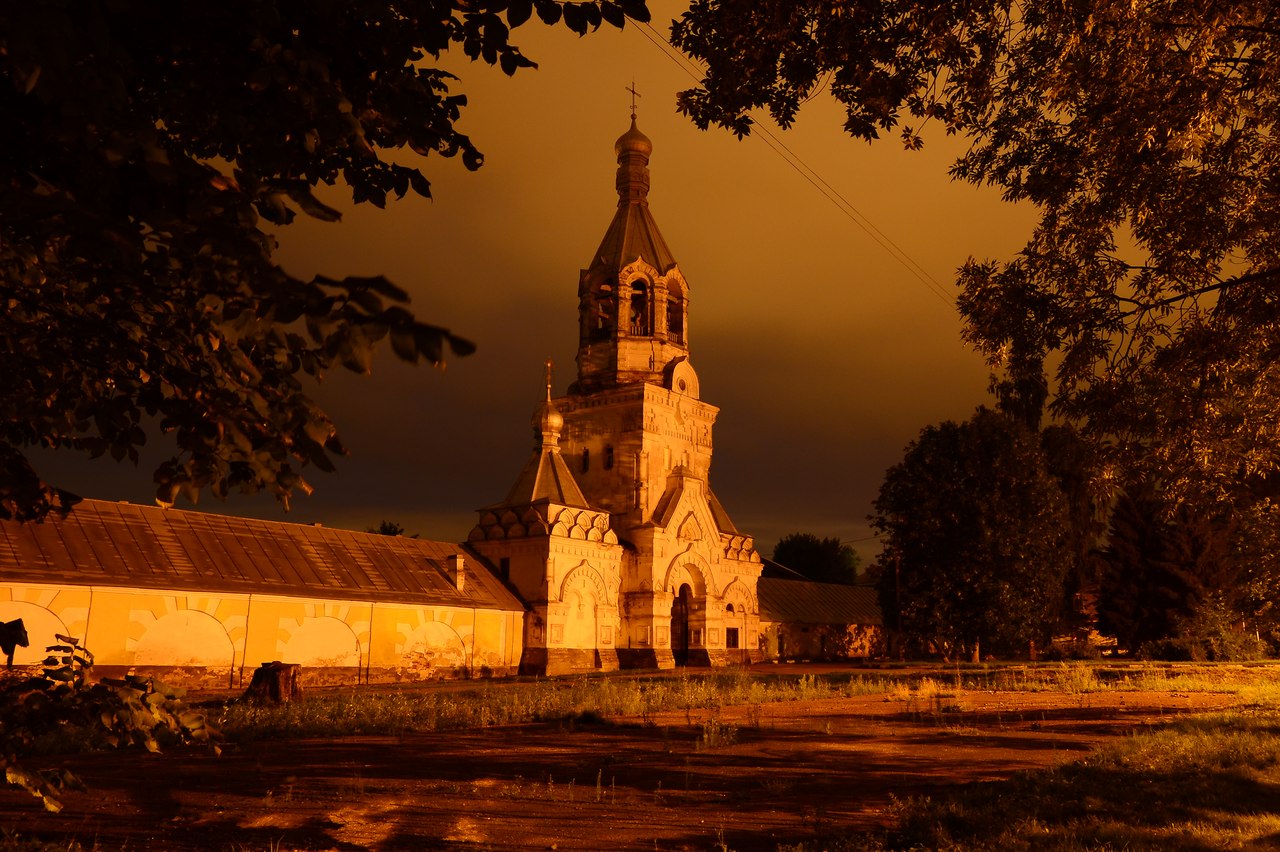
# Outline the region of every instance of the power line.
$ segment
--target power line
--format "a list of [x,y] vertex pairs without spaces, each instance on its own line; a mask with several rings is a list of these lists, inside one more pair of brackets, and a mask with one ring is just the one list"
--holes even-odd
[[[756,133],[751,134],[769,147],[838,209],[915,278],[950,308],[955,309],[955,302],[949,291],[892,239],[881,230],[840,192],[760,122],[755,122]],[[700,70],[670,44],[663,35],[646,22],[634,28],[696,82],[700,80]]]

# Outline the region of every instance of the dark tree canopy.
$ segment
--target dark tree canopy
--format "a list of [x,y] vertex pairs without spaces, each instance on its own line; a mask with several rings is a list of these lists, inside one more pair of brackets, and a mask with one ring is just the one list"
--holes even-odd
[[838,537],[820,538],[816,535],[805,533],[794,533],[783,537],[774,547],[772,560],[817,582],[853,585],[857,579],[859,556],[852,546],[843,544]]
[[1117,638],[1120,647],[1128,651],[1187,659],[1233,659],[1257,657],[1265,651],[1259,636],[1270,642],[1276,640],[1274,607],[1278,582],[1274,552],[1276,512],[1263,501],[1244,513],[1218,503],[1198,506],[1184,499],[1172,508],[1157,486],[1146,483],[1130,487],[1117,498],[1101,563],[1098,609],[1098,629]]
[[966,338],[986,354],[997,373],[993,387],[1007,405],[1037,419],[1047,399],[1057,413],[1080,421],[1117,468],[1136,467],[1132,479],[1159,476],[1174,496],[1208,492],[1227,501],[1273,494],[1280,483],[1275,447],[1280,438],[1280,185],[1276,165],[1280,160],[1280,11],[1272,0],[1153,0],[1086,0],[1070,3],[1000,0],[940,4],[929,0],[852,4],[827,0],[697,0],[673,26],[673,43],[708,65],[702,85],[683,94],[679,105],[699,126],[722,125],[741,135],[752,129],[747,111],[762,106],[785,128],[805,99],[825,90],[847,108],[846,131],[867,141],[892,130],[910,147],[920,147],[926,125],[967,136],[971,147],[951,168],[954,178],[1000,187],[1006,199],[1035,205],[1041,218],[1025,247],[1011,259],[967,262],[959,277]]
[[446,2],[442,0],[241,0],[176,5],[148,0],[51,1],[0,5],[0,329],[6,367],[0,382],[0,517],[36,518],[75,499],[41,480],[23,450],[38,445],[136,461],[150,426],[173,437],[177,452],[154,473],[160,499],[266,489],[287,504],[292,491],[309,489],[300,469],[330,470],[343,449],[330,418],[305,393],[300,379],[340,367],[367,372],[372,345],[385,338],[402,360],[435,362],[473,349],[470,343],[409,313],[405,293],[382,277],[298,280],[274,263],[269,228],[288,224],[298,212],[331,221],[339,215],[312,195],[314,186],[343,182],[356,202],[383,206],[389,197],[431,193],[425,175],[394,152],[460,157],[470,170],[483,163],[479,149],[454,126],[467,99],[449,89],[454,79],[432,63],[451,48],[512,73],[534,64],[509,42],[509,30],[533,16],[583,34],[605,22],[622,27],[625,14],[647,21],[643,0]]
[[873,526],[880,534],[885,548],[878,560],[880,597],[887,621],[918,647],[933,647],[947,655],[986,649],[999,653],[1023,653],[1029,641],[1044,641],[1058,622],[1063,602],[1064,580],[1069,563],[1068,508],[1058,483],[1050,473],[1036,434],[1003,413],[980,408],[971,419],[959,425],[951,421],[925,428],[908,447],[902,461],[889,470],[874,505]]

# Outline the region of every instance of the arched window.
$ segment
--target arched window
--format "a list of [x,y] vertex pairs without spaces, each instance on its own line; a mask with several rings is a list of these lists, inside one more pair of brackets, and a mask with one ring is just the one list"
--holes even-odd
[[675,343],[683,345],[684,341],[684,309],[682,292],[676,287],[671,287],[668,292],[666,308],[667,312],[667,329],[669,340]]
[[589,470],[590,462],[590,450],[584,447],[581,457],[581,470],[584,474]]
[[604,469],[609,470],[614,466],[614,450],[612,445],[606,445],[604,452]]
[[652,335],[649,305],[649,288],[647,282],[642,279],[631,282],[631,308],[630,331],[632,335],[643,336]]

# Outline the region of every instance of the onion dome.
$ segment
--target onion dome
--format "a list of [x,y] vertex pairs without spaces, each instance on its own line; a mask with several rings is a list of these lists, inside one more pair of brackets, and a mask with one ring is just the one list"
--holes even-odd
[[631,125],[629,130],[619,137],[615,144],[615,155],[620,157],[625,153],[636,153],[646,157],[650,156],[653,148],[651,140],[638,129],[634,112],[631,117]]
[[564,417],[554,406],[551,399],[551,387],[552,383],[551,374],[552,365],[550,359],[546,363],[546,395],[544,400],[535,411],[531,420],[531,424],[534,430],[535,446],[550,447],[558,447],[559,436],[564,426]]

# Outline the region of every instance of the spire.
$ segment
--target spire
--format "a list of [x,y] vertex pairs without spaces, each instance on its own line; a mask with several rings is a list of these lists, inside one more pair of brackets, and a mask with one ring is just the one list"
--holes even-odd
[[592,265],[602,264],[615,270],[639,258],[650,264],[661,274],[675,265],[675,260],[648,209],[648,194],[650,186],[649,162],[653,148],[652,141],[637,127],[635,98],[638,94],[632,85],[632,107],[630,128],[616,140],[614,148],[617,164],[615,185],[619,198],[617,211],[598,249]]
[[527,505],[543,501],[586,509],[588,504],[560,452],[559,437],[564,425],[564,418],[551,401],[552,373],[552,360],[545,361],[545,397],[535,411],[531,420],[535,439],[532,455],[502,505],[510,506]]
[[563,417],[552,403],[552,372],[553,362],[548,358],[545,362],[546,379],[545,399],[535,412],[532,419],[535,441],[535,449],[554,451],[558,456],[559,450],[559,436],[564,424]]
[[616,182],[620,207],[631,204],[647,205],[647,196],[650,183],[648,164],[652,149],[652,142],[637,128],[636,99],[640,94],[635,90],[634,83],[627,89],[632,95],[630,129],[615,142],[615,153],[618,163]]

